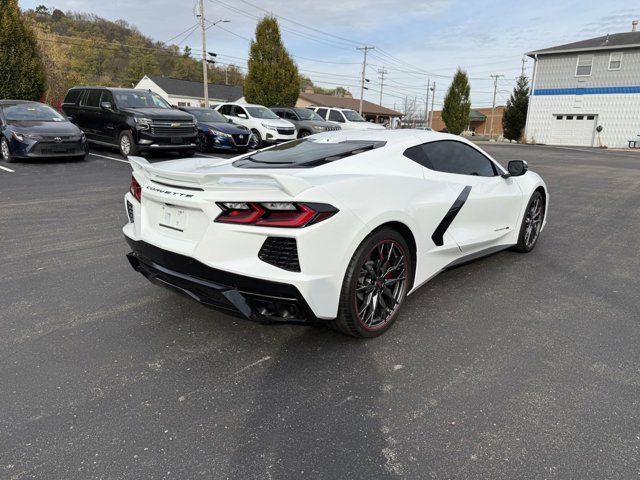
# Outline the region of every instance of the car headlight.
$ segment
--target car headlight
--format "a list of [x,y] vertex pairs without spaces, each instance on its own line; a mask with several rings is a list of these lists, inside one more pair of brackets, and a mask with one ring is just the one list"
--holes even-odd
[[209,131],[209,132],[215,136],[225,138],[231,138],[232,136],[232,135],[216,130],[210,128]]
[[326,129],[325,127],[321,126],[312,126],[312,129],[316,131],[325,131]]
[[144,117],[134,117],[134,121],[136,122],[137,126],[138,129],[142,130],[146,130],[150,128],[152,121],[150,118]]
[[12,136],[15,137],[13,138],[20,142],[24,142],[25,138],[24,139],[24,134],[19,133],[15,132],[12,132]]
[[262,123],[262,126],[269,130],[276,131],[277,131],[278,127],[276,126],[271,125]]

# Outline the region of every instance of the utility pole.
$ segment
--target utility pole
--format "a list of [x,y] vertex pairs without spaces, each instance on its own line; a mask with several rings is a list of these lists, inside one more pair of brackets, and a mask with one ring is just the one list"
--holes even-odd
[[522,60],[521,76],[524,76],[525,74],[525,64],[527,61],[526,56],[523,55]]
[[494,88],[493,95],[492,110],[490,124],[490,138],[492,138],[493,132],[493,126],[495,111],[496,96],[497,90],[497,86],[498,78],[500,77],[504,77],[504,75],[502,74],[493,74],[489,76],[494,79]]
[[431,112],[429,120],[429,127],[432,128],[432,125],[434,113],[435,94],[436,88],[436,83],[434,80],[432,88],[431,86],[432,97]]
[[428,126],[429,120],[429,101],[430,83],[430,79],[427,79],[426,99],[425,104],[424,120],[425,126]]
[[382,105],[383,87],[385,74],[388,73],[385,68],[386,67],[383,67],[378,70],[380,83],[380,95],[379,104]]
[[[367,88],[364,85],[366,80],[368,83],[368,81],[365,77],[366,68],[367,52],[376,48],[372,46],[365,46],[363,47],[357,47],[356,50],[362,50],[364,53],[363,63],[361,75],[361,90],[359,108],[359,114],[362,115],[363,101],[364,90]],[[201,2],[204,0],[200,0]]]
[[199,0],[200,24],[201,28],[202,42],[202,56],[203,74],[203,78],[204,100],[205,108],[209,108],[208,83],[208,65],[207,58],[206,37],[206,33],[204,5],[204,0]]

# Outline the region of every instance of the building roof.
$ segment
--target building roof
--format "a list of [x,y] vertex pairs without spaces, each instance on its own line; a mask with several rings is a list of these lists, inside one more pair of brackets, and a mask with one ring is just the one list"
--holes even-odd
[[[359,109],[360,100],[349,97],[340,97],[322,94],[308,93],[301,92],[298,97],[310,102],[316,106],[340,108],[350,109],[358,111]],[[401,117],[403,114],[363,99],[363,114],[374,115]]]
[[632,48],[640,48],[640,31],[628,32],[611,34],[567,44],[556,46],[534,51],[526,53],[531,57],[537,55],[542,55],[586,51],[615,49]]
[[477,110],[473,109],[471,111],[470,109],[469,121],[473,122],[484,121],[485,121],[487,117],[481,112]]
[[[180,79],[169,77],[148,75],[148,77],[168,94],[172,95],[197,98],[203,98],[203,86],[202,82]],[[243,97],[243,90],[241,86],[226,85],[220,84],[208,84],[208,91],[210,100],[235,101]]]

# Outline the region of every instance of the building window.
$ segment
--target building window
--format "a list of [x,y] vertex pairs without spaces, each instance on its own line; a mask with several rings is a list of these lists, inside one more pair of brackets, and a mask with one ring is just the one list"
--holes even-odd
[[561,120],[563,119],[563,115],[557,115],[556,118],[557,120]]
[[609,63],[608,70],[620,70],[621,67],[622,53],[620,52],[616,53],[611,53],[609,59]]
[[573,120],[573,116],[569,115],[567,115],[566,118],[568,120]]
[[595,116],[593,115],[589,115],[588,117],[587,115],[587,120],[594,120],[595,118]]
[[577,116],[576,119],[579,120],[583,120],[584,118],[584,116]]
[[579,55],[578,58],[575,76],[590,76],[591,74],[593,59],[593,55],[589,54],[590,55]]

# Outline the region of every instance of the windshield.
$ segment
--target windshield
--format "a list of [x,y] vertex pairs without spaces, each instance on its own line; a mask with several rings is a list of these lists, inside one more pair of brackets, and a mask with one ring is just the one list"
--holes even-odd
[[36,104],[19,104],[5,107],[4,112],[7,122],[33,121],[44,122],[59,122],[67,120],[64,117],[52,108],[46,105]]
[[348,120],[352,122],[364,122],[367,121],[356,112],[352,110],[343,110],[342,112],[347,119]]
[[217,111],[209,109],[202,109],[200,110],[187,110],[187,112],[195,116],[198,122],[207,123],[227,123],[227,119],[222,114]]
[[245,107],[249,113],[251,117],[262,119],[278,119],[279,117],[270,110],[264,107]]
[[171,109],[171,106],[161,97],[153,92],[141,91],[113,91],[116,103],[119,108],[152,108]]
[[310,120],[323,121],[325,120],[321,117],[315,112],[311,110],[304,108],[296,108],[294,109],[293,109],[297,114],[301,120]]
[[247,157],[243,157],[232,164],[236,167],[243,168],[306,168],[313,167],[354,155],[383,146],[385,142],[370,140],[345,141],[336,143],[319,142],[301,139],[280,144],[268,149],[256,152]]

